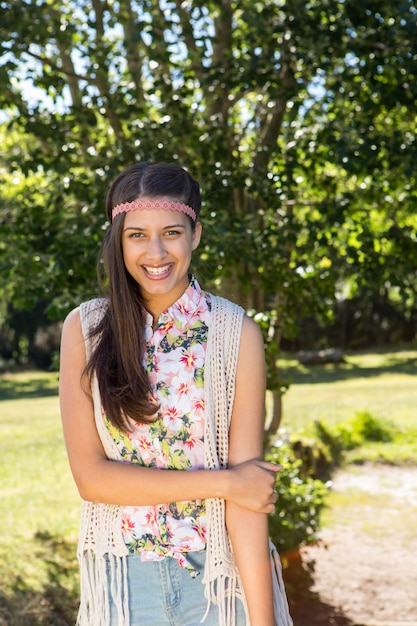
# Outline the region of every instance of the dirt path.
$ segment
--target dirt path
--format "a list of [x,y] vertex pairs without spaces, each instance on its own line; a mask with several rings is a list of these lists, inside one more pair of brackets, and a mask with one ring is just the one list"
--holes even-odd
[[321,541],[318,545],[302,549],[300,554],[293,555],[285,574],[294,626],[417,626],[417,467],[402,467],[366,465],[338,472],[334,479],[332,503],[329,521],[321,533]]

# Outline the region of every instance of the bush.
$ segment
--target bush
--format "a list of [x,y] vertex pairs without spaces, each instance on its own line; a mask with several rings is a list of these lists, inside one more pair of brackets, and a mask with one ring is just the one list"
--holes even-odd
[[379,442],[388,442],[392,441],[393,437],[392,427],[390,426],[383,425],[379,419],[374,417],[370,412],[365,410],[356,413],[352,421],[353,428],[359,433],[362,438],[362,442],[366,441]]
[[393,440],[392,429],[366,411],[361,411],[356,413],[352,419],[334,426],[330,426],[322,421],[315,422],[310,435],[295,435],[274,445],[266,455],[267,460],[281,464],[283,469],[278,473],[276,487],[278,498],[275,513],[270,516],[270,536],[281,553],[315,541],[320,527],[320,514],[325,502],[325,498],[331,484],[329,480],[333,469],[342,463],[344,456],[344,451],[356,448],[367,442],[387,442]]
[[389,442],[393,440],[394,431],[392,426],[383,424],[381,420],[373,416],[369,411],[364,410],[358,412],[349,420],[332,426],[325,423],[321,420],[315,421],[309,432],[292,437],[291,445],[297,457],[302,460],[305,471],[318,478],[325,479],[329,478],[333,469],[341,464],[344,459],[344,453],[364,445],[368,442]]
[[327,427],[320,421],[315,424],[316,431],[319,439],[325,443],[331,443],[332,448],[334,453],[339,455],[345,450],[351,450],[360,446],[367,442],[388,442],[393,440],[393,428],[383,424],[380,419],[376,418],[367,410],[356,412],[354,417],[331,428]]
[[320,514],[329,485],[316,478],[306,475],[302,468],[302,461],[296,458],[290,444],[285,442],[281,445],[272,447],[266,456],[267,460],[281,464],[283,469],[278,473],[276,488],[278,499],[275,513],[270,516],[270,531],[271,539],[281,553],[315,541],[319,528]]

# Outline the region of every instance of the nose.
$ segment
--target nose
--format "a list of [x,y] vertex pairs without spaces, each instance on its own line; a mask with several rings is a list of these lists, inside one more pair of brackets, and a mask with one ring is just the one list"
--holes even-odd
[[164,243],[161,237],[157,236],[149,238],[148,245],[146,251],[146,255],[149,260],[157,261],[163,258],[166,254]]

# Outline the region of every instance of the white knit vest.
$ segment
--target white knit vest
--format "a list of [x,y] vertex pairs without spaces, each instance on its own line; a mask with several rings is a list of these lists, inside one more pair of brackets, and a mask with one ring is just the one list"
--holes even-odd
[[[106,626],[110,625],[109,596],[106,569],[110,568],[111,594],[118,611],[118,626],[130,626],[128,602],[126,557],[128,553],[122,534],[121,516],[123,507],[83,501],[82,506],[78,556],[80,565],[81,595],[77,626]],[[210,469],[227,468],[228,450],[228,432],[233,408],[236,370],[244,311],[226,299],[211,295],[212,308],[210,325],[208,334],[204,380],[205,412],[205,468]],[[244,595],[225,524],[225,502],[220,499],[207,499],[207,555],[203,581],[208,604],[215,602],[219,608],[219,626],[236,626],[235,598],[240,598],[246,607]],[[271,543],[274,586],[275,620],[276,626],[292,626],[282,580],[279,558]],[[103,316],[107,305],[105,299],[95,299],[82,304],[80,308],[82,326],[88,359],[97,338],[91,340],[89,334]],[[122,461],[116,445],[104,423],[97,380],[94,376],[91,383],[96,426],[107,457],[115,461]]]

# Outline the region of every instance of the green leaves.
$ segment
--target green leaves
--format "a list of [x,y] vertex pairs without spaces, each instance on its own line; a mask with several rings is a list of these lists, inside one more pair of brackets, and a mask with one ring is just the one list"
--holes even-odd
[[[358,5],[354,0],[304,2],[300,0],[228,3],[191,1],[95,3],[14,1],[4,2],[0,38],[3,60],[0,69],[0,104],[5,114],[1,140],[3,185],[0,200],[8,216],[2,223],[0,261],[9,298],[20,306],[31,306],[38,296],[50,295],[49,310],[61,316],[84,295],[95,295],[94,264],[105,223],[103,204],[106,186],[125,165],[137,160],[179,161],[202,182],[204,239],[194,261],[206,286],[221,290],[256,312],[275,312],[268,347],[275,355],[282,337],[295,336],[300,318],[311,313],[328,318],[332,302],[365,284],[390,286],[410,303],[415,297],[416,281],[413,257],[415,248],[416,76],[415,2],[385,0]],[[18,261],[4,253],[12,240]],[[16,194],[14,178],[18,177],[20,188]]]

